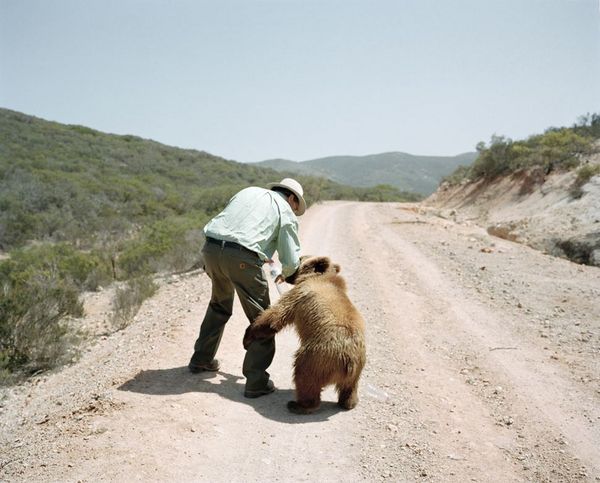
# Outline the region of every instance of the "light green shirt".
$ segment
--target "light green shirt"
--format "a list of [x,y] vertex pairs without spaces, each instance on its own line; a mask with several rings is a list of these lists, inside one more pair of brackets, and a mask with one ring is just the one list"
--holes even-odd
[[282,272],[285,278],[294,273],[299,266],[300,248],[298,233],[298,221],[285,197],[281,193],[257,187],[249,187],[238,192],[229,202],[225,209],[211,220],[204,228],[205,235],[216,239],[235,242],[257,253],[261,259],[265,261],[271,259],[276,250],[282,265]]

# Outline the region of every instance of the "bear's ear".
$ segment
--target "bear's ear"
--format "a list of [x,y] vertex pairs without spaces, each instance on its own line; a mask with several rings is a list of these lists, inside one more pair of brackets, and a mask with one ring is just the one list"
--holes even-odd
[[322,257],[315,257],[314,261],[312,262],[313,268],[316,273],[322,273],[326,272],[329,267],[331,263],[329,258],[324,256]]
[[338,273],[342,270],[341,269],[340,265],[336,264],[333,264],[333,267],[336,273]]

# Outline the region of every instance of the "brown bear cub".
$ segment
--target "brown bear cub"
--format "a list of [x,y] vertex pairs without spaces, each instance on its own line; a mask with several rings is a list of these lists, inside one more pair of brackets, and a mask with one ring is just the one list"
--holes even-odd
[[364,334],[364,322],[360,314],[348,298],[344,279],[338,275],[340,268],[338,264],[332,264],[329,257],[304,257],[293,281],[295,286],[281,297],[277,303],[266,310],[247,328],[244,338],[244,347],[248,348],[254,340],[271,337],[287,325],[294,324],[300,339],[300,346],[295,355],[294,368],[294,380],[296,388],[296,401],[289,401],[287,407],[292,413],[309,414],[319,409],[323,387],[335,383],[338,394],[338,405],[345,409],[353,409],[358,402],[358,381],[366,361],[366,352]]

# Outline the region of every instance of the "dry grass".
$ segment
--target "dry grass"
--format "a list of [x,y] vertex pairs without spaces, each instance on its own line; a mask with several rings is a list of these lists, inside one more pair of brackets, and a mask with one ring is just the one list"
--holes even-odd
[[144,300],[155,294],[158,289],[158,286],[151,277],[146,275],[129,280],[124,287],[116,288],[115,296],[112,303],[113,307],[112,322],[115,330],[122,330],[129,325],[139,310]]

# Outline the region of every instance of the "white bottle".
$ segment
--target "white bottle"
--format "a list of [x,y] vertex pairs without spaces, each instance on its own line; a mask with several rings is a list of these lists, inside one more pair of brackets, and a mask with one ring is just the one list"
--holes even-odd
[[284,281],[278,282],[276,281],[279,276],[282,275],[282,270],[280,264],[272,260],[268,262],[269,264],[269,271],[270,275],[273,280],[279,294],[282,295],[286,290]]

